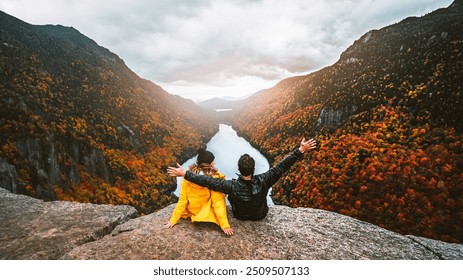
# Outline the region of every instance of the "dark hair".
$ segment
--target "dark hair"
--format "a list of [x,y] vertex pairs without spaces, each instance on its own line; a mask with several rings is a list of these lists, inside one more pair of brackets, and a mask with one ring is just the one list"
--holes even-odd
[[212,167],[212,162],[214,161],[215,157],[211,152],[204,149],[204,148],[200,148],[196,151],[198,152],[197,161],[197,162],[189,167],[190,171],[198,175],[201,171],[202,172],[206,175],[212,176],[216,174],[217,174],[218,170],[216,168]]
[[255,167],[255,161],[250,155],[246,154],[245,154],[241,156],[238,162],[238,169],[242,176],[246,176],[253,175]]
[[209,164],[210,164],[214,161],[215,157],[211,152],[206,150],[203,148],[199,148],[198,151],[197,164],[199,165],[204,163]]

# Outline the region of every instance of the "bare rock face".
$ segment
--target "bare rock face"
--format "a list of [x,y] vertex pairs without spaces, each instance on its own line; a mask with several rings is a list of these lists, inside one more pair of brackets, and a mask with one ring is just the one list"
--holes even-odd
[[9,164],[1,158],[0,159],[0,188],[3,188],[9,190],[14,193],[17,193],[18,177],[15,166]]
[[78,246],[98,239],[112,231],[116,225],[123,223],[132,218],[138,216],[138,212],[132,207],[128,206],[99,205],[59,201],[48,202],[22,195],[13,194],[0,187],[0,259],[58,259],[66,253]]
[[181,220],[174,228],[165,229],[161,226],[169,219],[175,205],[171,205],[158,212],[132,220],[116,227],[110,235],[96,241],[75,248],[64,256],[63,259],[208,259],[216,260],[221,259],[379,259],[463,259],[463,245],[447,243],[423,238],[407,237],[349,217],[326,211],[306,208],[291,208],[284,206],[273,206],[264,220],[255,222],[235,220],[229,211],[230,223],[235,231],[235,236],[227,237],[218,226],[208,223],[193,223],[188,220]]
[[26,196],[13,194],[6,190],[0,188],[0,259],[75,259],[140,260],[161,259],[165,260],[182,259],[200,260],[281,259],[411,259],[463,259],[463,245],[447,243],[414,236],[404,236],[352,218],[332,212],[307,208],[291,208],[284,206],[272,206],[267,217],[261,221],[241,221],[234,219],[229,208],[229,220],[236,234],[230,237],[225,235],[217,225],[209,223],[193,223],[189,220],[180,220],[176,226],[170,229],[164,229],[163,225],[170,217],[175,205],[171,205],[155,213],[140,217],[135,209],[129,206],[98,205],[68,202],[46,202]]

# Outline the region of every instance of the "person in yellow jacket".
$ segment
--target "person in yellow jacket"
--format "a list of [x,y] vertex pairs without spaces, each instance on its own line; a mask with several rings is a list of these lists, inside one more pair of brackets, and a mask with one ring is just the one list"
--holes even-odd
[[[180,218],[191,218],[191,222],[211,222],[219,225],[226,235],[233,235],[234,233],[229,224],[226,209],[225,194],[220,192],[212,191],[207,188],[195,184],[183,179],[181,185],[179,200],[172,214],[171,218],[164,226],[164,228],[171,228],[178,222]],[[214,166],[214,156],[210,151],[200,148],[198,152],[197,162],[189,167],[190,171],[196,174],[201,174],[210,176],[216,178],[225,179],[225,176],[219,172]]]

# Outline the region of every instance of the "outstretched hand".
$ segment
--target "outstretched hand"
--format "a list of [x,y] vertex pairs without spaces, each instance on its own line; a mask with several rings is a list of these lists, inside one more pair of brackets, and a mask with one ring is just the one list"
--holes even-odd
[[302,140],[299,148],[300,152],[305,153],[305,152],[310,150],[315,149],[317,144],[315,139],[312,138],[306,141],[305,136]]
[[182,177],[184,177],[186,172],[182,167],[182,166],[177,163],[177,168],[173,167],[169,167],[167,168],[167,172],[169,176]]

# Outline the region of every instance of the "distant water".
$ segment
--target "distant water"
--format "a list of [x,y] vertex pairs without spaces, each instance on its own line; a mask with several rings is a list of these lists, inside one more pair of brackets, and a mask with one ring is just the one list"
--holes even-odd
[[[223,124],[220,124],[218,132],[210,141],[207,145],[207,150],[213,153],[215,157],[215,166],[218,170],[220,172],[225,175],[227,179],[238,178],[237,173],[239,173],[237,164],[239,159],[242,154],[248,154],[254,158],[256,164],[255,167],[255,174],[259,174],[265,172],[269,169],[269,164],[267,160],[259,151],[254,148],[243,138],[238,136],[231,126]],[[189,166],[196,162],[197,155],[181,165],[187,170]],[[180,186],[182,178],[177,178],[177,188],[174,193],[179,196]],[[269,206],[274,204],[270,196],[269,195],[267,199]]]

